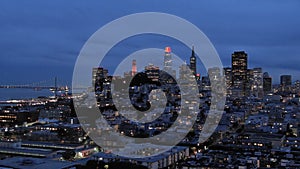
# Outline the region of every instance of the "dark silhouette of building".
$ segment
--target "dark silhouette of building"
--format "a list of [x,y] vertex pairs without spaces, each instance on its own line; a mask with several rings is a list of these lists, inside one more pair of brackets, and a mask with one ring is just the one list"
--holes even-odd
[[292,79],[291,75],[281,75],[280,78],[280,84],[283,86],[291,86],[292,84]]
[[111,105],[112,103],[111,92],[111,88],[112,76],[108,76],[108,70],[101,67],[97,67],[99,68],[93,68],[92,77],[93,84],[93,88],[94,88],[98,106],[103,107],[106,105]]
[[102,84],[105,78],[106,79],[108,76],[108,70],[101,67],[96,67],[98,68],[93,68],[92,73],[92,83],[93,87],[97,86],[99,86],[97,87],[102,86]]
[[29,123],[37,121],[39,116],[39,112],[37,111],[17,111],[13,110],[15,111],[0,111],[0,127],[1,127],[9,125],[10,126],[21,125],[25,123]]
[[192,48],[192,53],[190,59],[190,68],[193,74],[196,76],[197,72],[196,63],[196,58],[194,50],[194,45]]
[[243,96],[248,96],[250,95],[252,91],[252,87],[254,82],[254,70],[252,69],[248,69],[247,71],[245,84],[245,88],[242,93],[243,93]]
[[263,88],[264,94],[267,94],[271,92],[272,90],[272,79],[266,71],[263,75]]

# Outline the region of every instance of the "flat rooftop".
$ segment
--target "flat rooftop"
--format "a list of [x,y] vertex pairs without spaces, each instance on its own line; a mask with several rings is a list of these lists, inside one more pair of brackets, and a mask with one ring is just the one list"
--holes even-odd
[[39,169],[62,169],[74,166],[78,164],[79,163],[73,162],[62,161],[58,161],[47,159],[39,159],[27,157],[13,157],[11,158],[7,158],[3,160],[0,160],[0,169],[1,167],[9,168],[13,168],[32,169],[34,168]]

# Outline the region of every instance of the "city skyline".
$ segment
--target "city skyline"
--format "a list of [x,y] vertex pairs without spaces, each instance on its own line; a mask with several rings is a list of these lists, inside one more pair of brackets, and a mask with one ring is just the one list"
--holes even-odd
[[[138,3],[137,1],[110,3],[94,2],[90,4],[83,4],[76,0],[73,4],[55,1],[43,3],[32,1],[22,2],[17,6],[12,2],[1,2],[0,20],[2,24],[0,31],[1,38],[0,43],[2,47],[0,70],[3,74],[0,83],[25,83],[29,81],[39,81],[57,76],[71,81],[73,67],[79,52],[86,40],[99,28],[109,22],[121,16],[138,12],[153,11],[169,13],[186,19],[196,25],[205,33],[215,46],[225,67],[229,66],[231,62],[230,57],[233,52],[242,50],[248,52],[249,68],[262,67],[264,72],[268,72],[275,83],[279,83],[280,75],[291,74],[294,80],[300,79],[299,70],[297,64],[300,60],[297,54],[297,49],[300,43],[298,38],[300,25],[295,18],[300,15],[297,7],[298,1],[281,2],[277,1],[252,2],[252,1],[200,2],[196,1],[183,5],[184,1],[167,1],[163,3],[158,1]],[[182,48],[176,43],[169,44],[162,41],[153,46],[157,39],[149,36],[147,40],[138,40],[138,43],[132,43],[127,46],[121,46],[119,51],[111,52],[108,56],[108,63],[112,62],[116,56],[120,59],[130,52],[146,47],[163,47],[169,45],[185,60],[189,60],[190,52],[187,48]],[[195,44],[195,48],[201,48],[201,46]],[[132,47],[131,51],[125,50]]]
[[[232,56],[230,60],[232,64],[223,67],[224,75],[226,75],[227,68],[231,70],[234,66],[235,62],[245,62],[246,66],[244,71],[248,71],[258,69],[263,72],[261,73],[267,74],[267,77],[272,79],[273,85],[283,85],[282,81],[282,77],[288,76],[290,81],[290,85],[297,83],[300,79],[296,79],[290,74],[288,72],[284,74],[280,74],[275,77],[269,76],[269,72],[264,71],[263,67],[258,66],[256,67],[248,67],[249,63],[247,59],[248,55],[246,51],[233,51]],[[198,69],[205,69],[202,63],[197,64],[197,60],[200,58],[195,57],[194,46],[192,46],[190,59],[185,61],[184,65],[186,64],[195,76],[204,77],[208,77],[210,72],[205,71],[205,73],[198,71]],[[113,76],[117,76],[123,77],[129,73],[132,77],[138,73],[137,68],[137,62],[134,56],[136,56],[136,54],[131,58],[134,58],[132,61],[131,69],[125,69],[129,66],[123,67],[125,72],[120,72],[120,70],[115,71],[117,70],[112,70],[108,69],[109,65],[99,65],[98,68],[102,68],[107,70],[107,74]],[[29,83],[18,84],[0,84],[3,89],[6,85],[10,86],[10,85],[14,88],[20,88],[17,86],[26,86],[30,87],[39,86],[43,87],[43,84],[47,86],[52,86],[53,79],[57,79],[57,76],[47,79],[43,79],[45,80],[37,82],[31,81],[26,81]],[[142,61],[142,67],[146,67],[150,65],[157,66],[160,70],[166,69],[166,60],[163,62],[165,63],[155,64],[150,62],[146,64]],[[165,58],[172,55],[171,48],[169,47],[164,47],[165,55],[159,56]],[[67,81],[64,79],[60,79],[60,82],[63,88],[64,84],[66,87],[71,86],[71,82]],[[246,58],[245,60],[239,58],[233,59],[236,54],[240,55],[241,54],[245,54]],[[239,83],[234,78],[227,84]],[[168,62],[172,63],[174,60],[170,57]],[[216,67],[210,67],[207,69],[213,69]],[[172,65],[168,66],[172,70]],[[176,66],[179,65],[176,60]],[[156,54],[159,51],[155,51]],[[237,70],[239,71],[239,66]],[[174,75],[176,75],[175,70]],[[246,74],[243,75],[246,77]],[[113,75],[113,71],[115,74]],[[45,88],[51,88],[47,87]],[[177,69],[177,70],[180,66]]]
[[300,59],[298,49],[300,45],[300,1],[296,0],[283,1],[277,0],[243,0],[210,1],[158,0],[104,1],[92,0],[87,2],[79,0],[65,1],[56,0],[48,1],[29,0],[25,1],[11,1],[0,1],[0,78],[0,168],[87,169],[107,168],[112,169],[168,169],[224,168],[228,169],[265,168],[300,168],[300,69],[298,65]]

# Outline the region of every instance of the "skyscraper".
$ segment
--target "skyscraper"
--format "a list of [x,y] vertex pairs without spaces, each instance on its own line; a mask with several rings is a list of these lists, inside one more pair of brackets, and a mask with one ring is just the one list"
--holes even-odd
[[98,68],[93,68],[92,73],[92,84],[95,91],[95,93],[97,100],[99,103],[96,104],[99,106],[104,106],[106,103],[105,99],[111,98],[111,84],[112,76],[108,76],[108,70],[101,67],[96,67]]
[[255,96],[259,97],[263,97],[263,75],[262,68],[253,68],[253,81],[251,85],[252,92]]
[[225,69],[224,67],[223,75],[225,76],[226,88],[229,89],[232,85],[232,69],[230,67],[226,67]]
[[242,96],[250,96],[250,94],[254,94],[250,92],[254,92],[252,90],[254,82],[254,70],[252,69],[247,69],[246,79],[245,84],[245,89],[243,91],[244,95]]
[[166,47],[165,49],[164,64],[164,68],[163,70],[173,77],[175,80],[176,78],[176,70],[173,70],[172,67],[172,62],[171,49],[170,47]]
[[101,67],[96,67],[98,68],[93,68],[92,71],[92,85],[93,87],[98,86],[102,86],[102,84],[105,78],[106,79],[108,76],[108,70]]
[[153,82],[157,82],[159,81],[159,77],[160,71],[159,67],[152,64],[148,64],[150,65],[145,66],[145,72],[147,76],[147,78],[148,78]]
[[264,94],[267,94],[271,92],[272,90],[272,79],[266,71],[263,75],[263,88]]
[[134,76],[136,75],[137,71],[136,61],[135,58],[132,62],[132,66],[131,75]]
[[238,96],[246,96],[247,94],[247,69],[248,71],[247,62],[247,53],[246,53],[243,51],[237,51],[232,54],[232,88],[233,86],[234,90],[239,91],[238,94],[239,92]]
[[214,80],[219,80],[221,75],[221,71],[219,67],[211,67],[213,68],[208,68],[208,75],[211,81]]
[[196,59],[194,49],[194,45],[192,48],[192,53],[190,59],[190,68],[194,75],[196,76],[197,72],[196,65]]
[[281,75],[280,78],[280,84],[283,86],[291,86],[292,84],[292,79],[291,75]]
[[165,49],[164,62],[164,71],[169,72],[171,72],[172,68],[172,60],[171,53],[171,49],[170,47],[166,47]]

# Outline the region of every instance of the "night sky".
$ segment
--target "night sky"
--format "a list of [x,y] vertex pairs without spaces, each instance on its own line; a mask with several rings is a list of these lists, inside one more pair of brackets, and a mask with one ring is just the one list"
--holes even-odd
[[[19,1],[13,0],[1,0],[0,5],[0,84],[18,84],[42,81],[56,76],[64,81],[71,83],[73,68],[80,50],[91,35],[101,27],[113,20],[126,15],[141,12],[160,12],[169,13],[184,18],[199,27],[208,37],[214,45],[220,56],[224,66],[230,66],[232,51],[244,50],[248,53],[249,67],[261,67],[271,75],[275,82],[279,82],[279,74],[293,74],[293,80],[300,79],[300,56],[299,52],[300,42],[300,1],[296,0],[209,0],[205,1],[197,0],[132,0],[128,1],[112,0],[107,1],[91,0],[86,1],[78,0],[71,0],[67,1],[55,0],[48,1],[34,0]],[[113,69],[109,63],[126,56],[129,50],[133,51],[147,47],[159,47],[172,46],[176,52],[176,45],[172,44],[156,43],[157,37],[148,38],[142,43],[128,43],[107,55],[107,62],[101,65],[108,68]],[[189,50],[178,50],[177,54],[186,61],[191,54]]]

